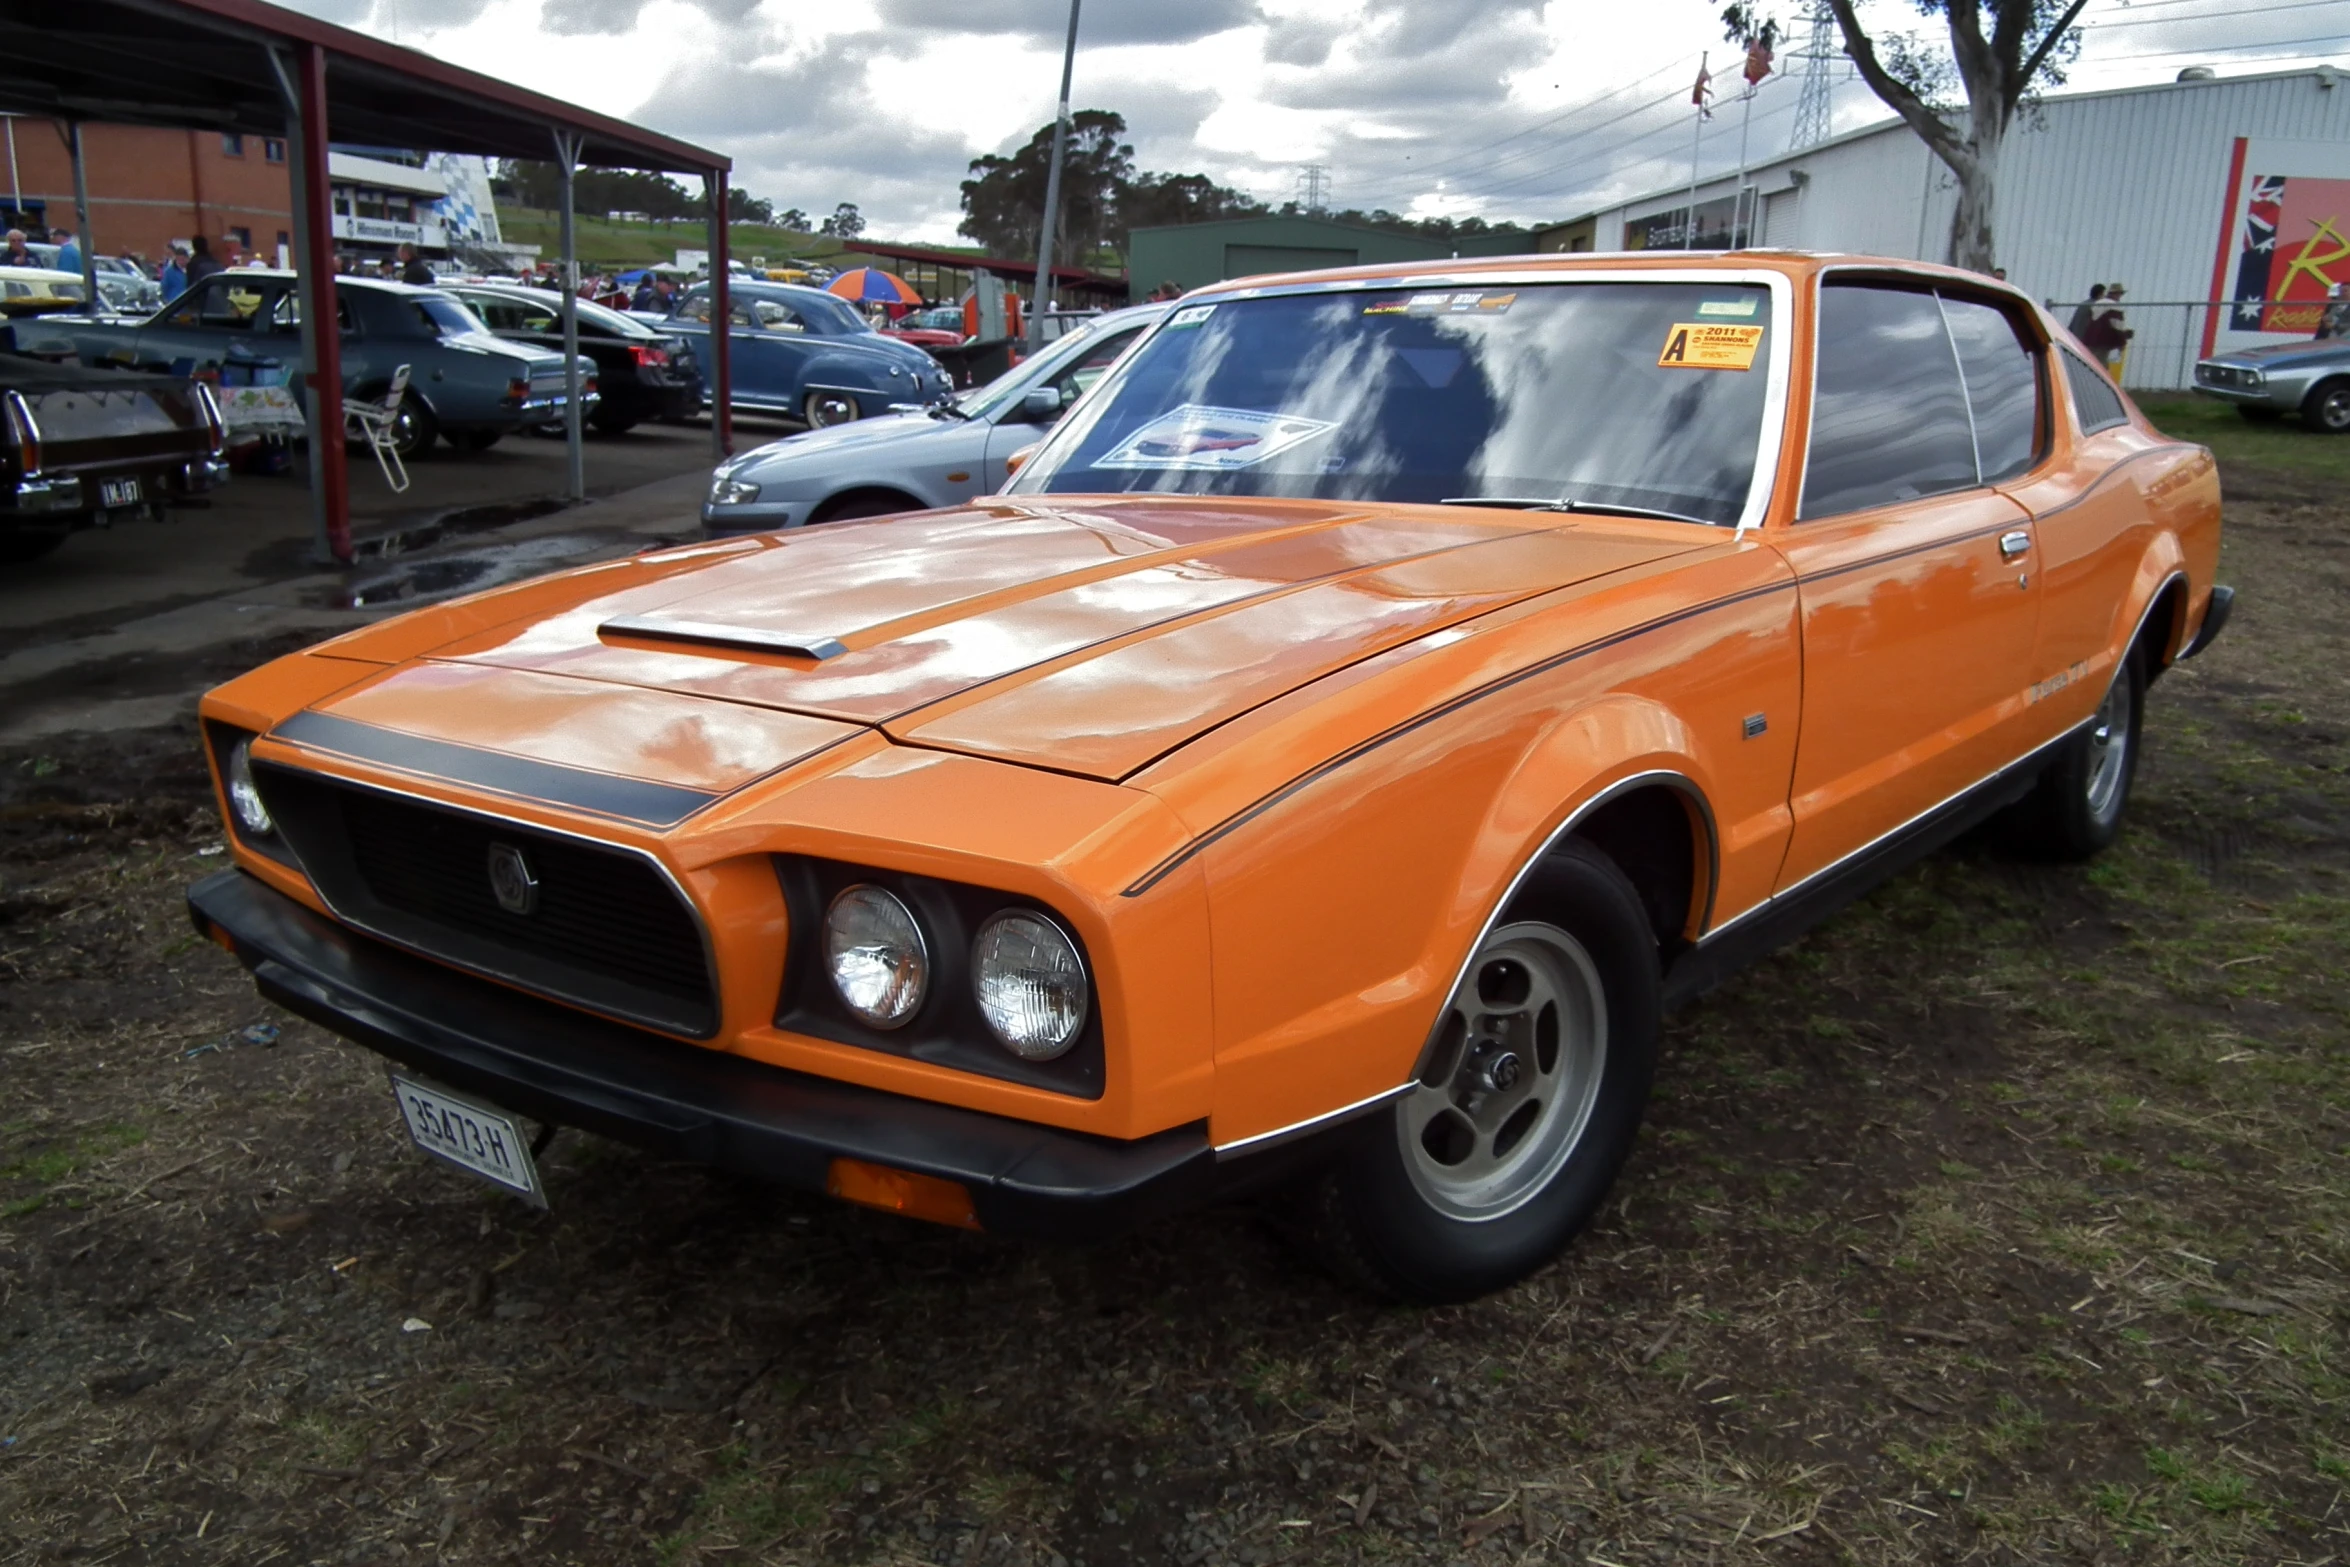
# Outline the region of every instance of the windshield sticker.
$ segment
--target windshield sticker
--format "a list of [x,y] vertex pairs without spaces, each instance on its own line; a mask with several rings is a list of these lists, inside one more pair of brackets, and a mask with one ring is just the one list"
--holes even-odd
[[1364,306],[1362,315],[1369,316],[1402,315],[1408,313],[1409,305],[1407,300],[1400,298],[1373,300]]
[[1335,423],[1262,411],[1183,405],[1149,421],[1092,464],[1095,469],[1231,471],[1252,467],[1337,427]]
[[1664,347],[1657,362],[1660,368],[1691,368],[1744,371],[1750,369],[1766,328],[1760,325],[1737,325],[1683,322],[1670,326]]
[[1697,313],[1702,317],[1726,317],[1751,318],[1756,314],[1759,302],[1757,297],[1750,296],[1732,300],[1710,300],[1699,303]]
[[1184,308],[1176,312],[1169,318],[1168,325],[1169,330],[1192,328],[1202,325],[1214,314],[1216,306],[1211,304]]

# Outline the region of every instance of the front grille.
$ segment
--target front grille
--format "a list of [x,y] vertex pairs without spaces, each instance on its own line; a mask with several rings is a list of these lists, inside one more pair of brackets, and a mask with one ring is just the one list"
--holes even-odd
[[[593,1009],[694,1036],[714,1033],[718,1012],[699,921],[673,884],[642,855],[281,767],[256,765],[257,783],[321,896],[347,922],[428,955]],[[501,906],[491,874],[493,852],[518,851],[534,885],[526,913]]]
[[2250,385],[2251,373],[2228,365],[2199,364],[2196,368],[2197,379],[2200,384],[2224,387],[2232,387]]

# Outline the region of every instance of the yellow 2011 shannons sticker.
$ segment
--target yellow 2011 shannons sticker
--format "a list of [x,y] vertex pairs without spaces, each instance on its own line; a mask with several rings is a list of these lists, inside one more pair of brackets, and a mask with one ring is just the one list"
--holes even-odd
[[1704,322],[1672,324],[1658,362],[1659,367],[1746,371],[1750,369],[1766,329],[1761,325],[1749,325]]

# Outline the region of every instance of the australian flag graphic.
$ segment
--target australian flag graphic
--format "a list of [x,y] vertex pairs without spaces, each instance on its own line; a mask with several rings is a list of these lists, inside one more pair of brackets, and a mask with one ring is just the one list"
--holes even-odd
[[2261,330],[2263,319],[2263,302],[2267,299],[2286,181],[2283,177],[2254,177],[2245,218],[2233,297],[2232,327],[2236,330]]

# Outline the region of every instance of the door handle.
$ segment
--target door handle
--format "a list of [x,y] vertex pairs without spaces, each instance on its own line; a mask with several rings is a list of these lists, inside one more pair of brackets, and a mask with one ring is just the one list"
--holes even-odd
[[2001,535],[1998,542],[2002,559],[2011,560],[2026,553],[2029,549],[2031,541],[2030,534],[2023,530],[2014,530]]

